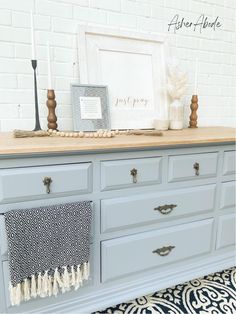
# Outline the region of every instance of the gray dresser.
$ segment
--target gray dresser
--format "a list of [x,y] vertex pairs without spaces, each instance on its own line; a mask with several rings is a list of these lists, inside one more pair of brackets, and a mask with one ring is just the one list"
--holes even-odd
[[[168,131],[161,139],[142,137],[133,140],[124,138],[122,148],[122,139],[106,139],[110,143],[103,146],[103,139],[55,139],[54,146],[51,139],[11,139],[9,135],[5,137],[5,149],[0,147],[0,213],[13,209],[29,208],[44,205],[64,203],[77,200],[91,200],[93,204],[93,220],[91,238],[91,273],[89,281],[80,289],[54,297],[33,300],[23,303],[18,307],[10,307],[8,288],[9,279],[7,245],[4,224],[4,216],[0,214],[0,313],[53,313],[88,313],[210,273],[233,266],[235,261],[235,148],[232,139],[233,130],[224,139],[220,128],[204,141],[204,132],[200,130],[192,134]],[[197,132],[202,132],[202,140],[193,137]],[[51,185],[45,185],[45,178],[51,178]],[[172,139],[175,134],[176,142]]]

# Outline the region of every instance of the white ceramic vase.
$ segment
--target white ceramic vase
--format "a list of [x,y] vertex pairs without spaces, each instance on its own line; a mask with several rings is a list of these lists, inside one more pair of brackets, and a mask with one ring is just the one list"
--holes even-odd
[[169,128],[173,130],[179,130],[183,129],[184,115],[184,108],[183,104],[179,99],[175,99],[170,105],[169,109],[170,117],[170,123]]

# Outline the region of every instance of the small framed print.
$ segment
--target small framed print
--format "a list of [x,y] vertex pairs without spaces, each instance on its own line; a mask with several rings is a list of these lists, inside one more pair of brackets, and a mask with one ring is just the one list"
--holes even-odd
[[98,85],[73,84],[71,87],[71,94],[73,113],[74,131],[95,131],[98,129],[110,129],[110,120],[109,111],[107,90],[107,86],[102,85]]

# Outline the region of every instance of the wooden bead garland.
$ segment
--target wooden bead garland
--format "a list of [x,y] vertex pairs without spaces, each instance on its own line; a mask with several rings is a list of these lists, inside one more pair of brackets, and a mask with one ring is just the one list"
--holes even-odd
[[136,135],[157,136],[162,136],[163,134],[162,132],[155,130],[115,130],[113,131],[105,129],[101,129],[95,132],[85,132],[81,131],[77,132],[61,132],[56,130],[50,129],[48,131],[49,136],[70,137],[77,138],[110,138],[114,137],[118,135]]
[[48,132],[50,136],[67,137],[72,137],[77,138],[77,137],[81,138],[85,137],[86,138],[111,138],[118,134],[119,134],[119,130],[113,131],[101,129],[95,132],[85,132],[81,131],[77,132],[69,132],[59,131],[51,129],[49,129]]

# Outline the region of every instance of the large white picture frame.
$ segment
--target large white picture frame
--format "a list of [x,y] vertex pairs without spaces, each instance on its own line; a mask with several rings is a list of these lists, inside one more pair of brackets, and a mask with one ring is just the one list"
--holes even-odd
[[110,29],[80,26],[78,37],[78,47],[79,69],[80,83],[85,84],[100,84],[108,86],[109,103],[111,119],[111,127],[114,129],[122,129],[153,128],[153,121],[155,118],[164,119],[168,119],[168,107],[166,91],[166,76],[165,57],[167,53],[166,49],[165,36],[159,35],[147,34]]

